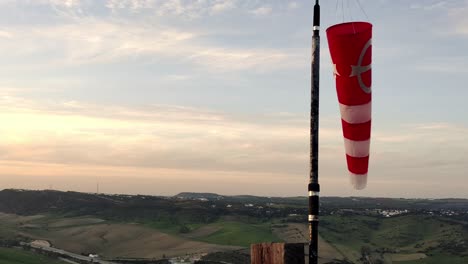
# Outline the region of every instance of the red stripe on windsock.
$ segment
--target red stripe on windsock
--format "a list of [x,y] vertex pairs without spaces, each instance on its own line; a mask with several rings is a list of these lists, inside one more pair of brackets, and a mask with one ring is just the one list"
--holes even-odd
[[[360,105],[368,103],[371,101],[371,93],[365,93],[361,88],[358,83],[357,77],[350,77],[344,73],[339,72],[339,69],[344,68],[349,69],[352,67],[348,64],[342,66],[337,64],[337,70],[340,75],[336,77],[336,87],[338,99],[339,103],[350,106],[355,105]],[[364,74],[362,74],[363,81],[367,86],[372,82],[369,80],[365,80],[368,78],[364,78]],[[367,71],[368,74],[371,70]]]
[[345,122],[347,121],[342,120],[342,124],[343,134],[344,137],[350,140],[361,141],[370,139],[371,133],[371,121],[359,124],[352,124]]
[[368,171],[368,166],[369,156],[365,157],[358,158],[356,157],[352,157],[348,155],[346,155],[348,169],[351,173],[358,174],[366,174]]

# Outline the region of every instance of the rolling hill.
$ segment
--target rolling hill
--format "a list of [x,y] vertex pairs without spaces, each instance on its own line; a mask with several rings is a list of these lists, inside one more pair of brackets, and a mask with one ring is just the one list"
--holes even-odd
[[[172,197],[132,195],[118,195],[49,191],[3,190],[0,195],[0,241],[18,241],[47,240],[55,246],[76,253],[96,252],[106,258],[158,258],[182,256],[211,260],[229,256],[233,263],[245,263],[248,246],[253,243],[271,241],[306,242],[307,234],[306,218],[307,210],[305,197],[280,197],[226,196],[210,193],[182,193]],[[320,250],[321,263],[427,263],[436,263],[442,259],[448,263],[468,263],[468,201],[461,199],[443,199],[439,200],[348,197],[325,197],[321,199]]]

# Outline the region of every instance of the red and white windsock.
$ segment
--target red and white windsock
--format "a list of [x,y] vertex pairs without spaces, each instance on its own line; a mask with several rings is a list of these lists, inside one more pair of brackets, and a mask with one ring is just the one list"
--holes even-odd
[[372,24],[365,22],[350,22],[335,25],[330,27],[326,30],[328,42],[334,69],[334,73],[341,117],[347,163],[351,178],[351,182],[355,189],[362,189],[366,187],[367,182],[371,129],[371,75],[372,39]]

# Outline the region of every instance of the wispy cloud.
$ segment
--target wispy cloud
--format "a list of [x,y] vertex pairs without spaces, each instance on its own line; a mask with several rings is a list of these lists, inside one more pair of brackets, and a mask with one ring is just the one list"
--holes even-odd
[[211,12],[217,14],[215,13],[219,13],[227,11],[236,7],[236,4],[234,0],[225,0],[227,1],[223,1],[215,2],[211,7]]
[[[2,130],[2,159],[13,161],[27,161],[51,163],[82,164],[109,166],[146,166],[162,168],[223,170],[269,171],[275,167],[275,171],[292,170],[291,165],[283,167],[273,163],[272,159],[284,164],[290,162],[294,164],[301,159],[300,150],[285,153],[272,142],[294,142],[305,136],[305,130],[299,127],[271,123],[257,124],[231,118],[225,115],[180,107],[154,106],[143,109],[137,109],[117,107],[108,107],[104,108],[72,101],[40,107],[25,103],[18,104],[19,99],[8,98],[3,101],[4,105],[0,120],[10,126]],[[9,110],[5,105],[9,102],[16,105]]]
[[[12,175],[25,176],[72,175],[76,178],[95,175],[130,177],[140,175],[175,186],[182,179],[191,184],[223,192],[222,186],[251,181],[248,185],[279,192],[278,187],[267,187],[265,183],[273,181],[289,188],[288,194],[301,193],[307,173],[308,145],[307,86],[309,82],[310,36],[310,13],[301,10],[313,8],[311,2],[232,0],[195,1],[185,0],[109,0],[105,1],[1,0],[2,14],[0,21],[0,54],[3,77],[0,83],[0,151],[0,183]],[[380,102],[391,97],[394,103],[391,108],[379,107],[379,120],[373,124],[369,190],[356,195],[384,195],[387,189],[407,191],[418,189],[417,181],[424,181],[427,189],[430,181],[437,182],[442,173],[455,182],[444,181],[425,193],[432,195],[443,185],[448,194],[461,185],[467,163],[463,159],[468,150],[468,134],[463,117],[463,105],[445,109],[422,109],[423,104],[438,94],[440,83],[454,84],[468,72],[463,44],[468,34],[467,1],[431,1],[421,4],[385,1],[367,5],[373,15],[375,43],[375,80],[382,88],[375,98]],[[323,103],[320,133],[320,166],[324,189],[339,195],[348,194],[341,188],[347,184],[342,134],[337,112]],[[439,120],[454,120],[446,123],[403,124],[387,109],[425,114],[424,121],[434,115]],[[334,97],[332,70],[322,80],[324,101]],[[332,67],[324,37],[321,47],[322,68]],[[406,75],[416,74],[419,78],[396,83],[393,77],[402,67]],[[382,5],[387,10],[398,10],[407,18],[395,23],[391,13],[382,11]],[[445,93],[441,107],[459,93],[450,84],[450,92]],[[423,80],[425,95],[405,86],[418,87],[418,80]],[[217,110],[182,106],[178,104],[213,107]],[[424,22],[428,16],[435,21],[429,28]],[[322,7],[334,9],[334,3],[324,3]],[[408,23],[418,32],[407,33]],[[329,17],[324,19],[324,25],[333,23]],[[408,184],[407,188],[388,188]],[[426,81],[437,76],[438,82]],[[147,105],[156,100],[159,105]]]
[[128,11],[132,12],[155,11],[152,13],[161,16],[176,16],[188,19],[195,19],[211,15],[218,15],[226,11],[237,7],[237,0],[221,0],[199,1],[175,0],[160,1],[150,0],[110,0],[106,2],[105,6],[114,14]]
[[447,2],[445,1],[440,1],[430,2],[428,1],[424,3],[411,3],[410,8],[415,9],[422,9],[427,11],[431,11],[436,9],[440,9],[445,7],[447,6]]
[[416,66],[416,70],[428,72],[438,73],[453,74],[468,73],[468,58],[464,56],[439,56],[437,57],[428,57],[420,60]]
[[463,36],[468,36],[468,18],[466,15],[468,11],[468,1],[461,1],[456,3],[456,5],[452,5],[448,8],[447,12],[448,18],[447,24],[443,31],[443,32],[447,31],[453,34]]
[[[179,16],[191,19],[219,15],[229,10],[238,9],[236,14],[248,17],[252,14],[261,16],[269,14],[273,9],[269,6],[262,6],[255,2],[249,1],[222,0],[216,1],[189,1],[177,0],[163,1],[143,0],[107,1],[101,4],[87,1],[36,1],[33,6],[43,9],[52,8],[55,15],[44,16],[45,23],[26,23],[18,21],[0,29],[0,36],[3,40],[0,44],[0,55],[16,64],[26,67],[33,65],[62,67],[89,64],[97,64],[136,60],[149,62],[160,61],[205,67],[212,71],[251,70],[264,72],[288,68],[298,68],[308,61],[303,58],[304,50],[271,47],[267,45],[232,45],[219,41],[220,36],[226,37],[229,32],[210,29],[202,30],[182,24],[169,22],[170,19],[158,18],[154,16]],[[132,12],[138,12],[138,16],[131,15]],[[111,12],[102,14],[102,9]]]
[[259,16],[263,16],[271,14],[273,10],[270,6],[260,6],[262,7],[254,8],[256,9],[249,11],[254,15]]
[[80,0],[50,0],[50,4],[58,6],[63,6],[68,8],[72,8],[80,5],[82,1]]
[[[227,174],[272,176],[295,181],[307,172],[308,143],[308,117],[294,114],[274,113],[264,116],[248,117],[201,109],[164,105],[141,107],[104,106],[74,101],[40,103],[12,96],[2,96],[0,122],[10,125],[2,127],[0,143],[2,162],[2,175],[17,173],[14,164],[24,163],[36,169],[29,171],[30,175],[42,170],[50,172],[51,166],[60,166],[59,173],[63,173],[76,167],[85,167],[96,172],[103,171],[103,175],[108,175],[121,169],[128,172],[134,170],[145,174],[154,171],[183,175],[205,172],[210,175]],[[371,153],[371,170],[383,171],[391,168],[404,174],[404,169],[416,170],[413,177],[436,177],[429,170],[442,167],[448,169],[466,165],[460,155],[468,150],[468,129],[448,123],[428,123],[402,126],[390,131],[376,129],[373,134]],[[320,131],[321,141],[321,171],[325,174],[346,174],[341,129],[337,122],[329,122],[325,117]],[[23,167],[22,175],[27,175],[27,167]],[[337,181],[332,177],[325,181]],[[345,176],[341,180],[347,185]]]
[[288,5],[288,9],[293,10],[293,9],[297,9],[300,5],[296,2],[289,2]]
[[280,50],[261,48],[230,48],[202,41],[200,37],[206,37],[206,33],[180,30],[176,28],[164,27],[119,21],[107,21],[92,19],[80,19],[71,24],[44,26],[32,26],[11,28],[0,32],[0,37],[6,38],[0,45],[3,51],[9,51],[6,55],[21,57],[42,54],[41,59],[35,63],[45,65],[71,65],[95,63],[107,63],[115,61],[136,58],[151,60],[158,58],[175,59],[181,62],[188,62],[196,65],[208,67],[212,70],[242,70],[246,69],[269,70],[288,67],[296,67],[301,64],[300,52],[296,50]]

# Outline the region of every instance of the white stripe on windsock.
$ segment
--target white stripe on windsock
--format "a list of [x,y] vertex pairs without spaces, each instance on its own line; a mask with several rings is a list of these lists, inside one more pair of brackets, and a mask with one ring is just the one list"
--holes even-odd
[[341,118],[348,123],[353,124],[365,123],[371,120],[371,100],[370,102],[365,104],[359,105],[348,106],[340,103],[339,106],[340,106]]
[[349,172],[350,176],[350,180],[353,187],[357,190],[361,190],[365,188],[367,184],[367,174],[356,174]]
[[344,138],[344,142],[346,154],[352,157],[360,158],[369,156],[370,146],[370,139],[362,141],[358,141],[350,140],[346,138]]

